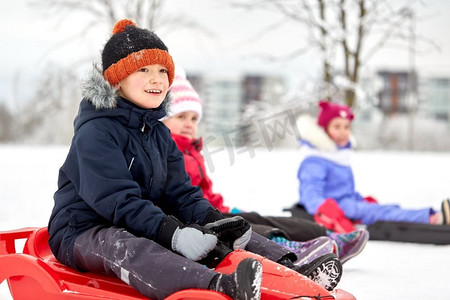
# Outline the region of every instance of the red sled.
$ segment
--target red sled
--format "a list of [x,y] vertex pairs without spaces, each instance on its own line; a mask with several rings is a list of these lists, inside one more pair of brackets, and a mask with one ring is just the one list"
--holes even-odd
[[[27,228],[0,232],[0,282],[7,281],[11,295],[15,300],[32,299],[60,300],[79,299],[91,300],[100,299],[134,300],[148,299],[118,278],[90,273],[82,273],[58,262],[52,253],[48,245],[48,235],[47,228],[43,228]],[[248,257],[257,258],[263,265],[263,277],[261,289],[261,300],[278,299],[317,299],[356,300],[354,296],[340,289],[330,292],[304,276],[258,255],[245,251],[235,251],[229,254],[214,270],[223,273],[232,273],[240,261]],[[196,289],[187,289],[176,292],[165,299],[168,300],[229,300],[230,298],[218,292]],[[22,254],[16,252],[16,240],[26,239]]]

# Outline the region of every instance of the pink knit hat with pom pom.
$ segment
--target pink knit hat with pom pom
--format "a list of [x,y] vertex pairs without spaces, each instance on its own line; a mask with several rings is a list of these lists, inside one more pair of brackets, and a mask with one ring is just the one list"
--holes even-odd
[[324,100],[321,100],[319,103],[321,110],[318,116],[318,125],[326,129],[330,121],[334,118],[338,117],[345,118],[351,121],[354,119],[354,115],[349,107],[344,105],[341,105]]
[[169,111],[167,113],[167,117],[172,117],[177,114],[188,111],[193,111],[198,113],[198,121],[200,121],[202,114],[202,103],[200,98],[198,94],[193,87],[187,78],[184,70],[180,66],[176,65],[175,68],[175,75],[173,83],[170,90],[171,100],[169,107]]

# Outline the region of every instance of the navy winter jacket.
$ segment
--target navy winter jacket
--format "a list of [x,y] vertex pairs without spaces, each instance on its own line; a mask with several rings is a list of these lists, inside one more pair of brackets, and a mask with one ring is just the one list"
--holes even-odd
[[166,215],[173,215],[184,223],[203,223],[206,216],[213,208],[203,196],[200,189],[191,185],[189,177],[185,172],[183,156],[172,139],[168,128],[158,120],[165,115],[165,103],[156,109],[145,110],[118,96],[105,80],[100,72],[95,68],[84,86],[83,95],[78,114],[74,122],[75,132],[69,152],[65,162],[59,171],[58,188],[54,196],[55,203],[49,222],[49,244],[57,259],[63,263],[76,268],[73,258],[73,246],[76,238],[85,231],[98,225],[122,227],[136,235],[158,241],[158,231]]

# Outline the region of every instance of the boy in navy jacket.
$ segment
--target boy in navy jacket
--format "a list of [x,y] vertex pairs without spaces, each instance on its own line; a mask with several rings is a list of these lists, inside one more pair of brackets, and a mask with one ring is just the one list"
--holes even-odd
[[204,199],[200,188],[192,186],[184,168],[183,156],[171,138],[168,128],[159,121],[166,113],[166,97],[174,76],[174,64],[165,44],[152,32],[139,28],[131,20],[122,20],[115,25],[112,36],[105,45],[102,54],[102,69],[95,67],[83,87],[83,97],[78,114],[74,122],[75,132],[67,158],[59,172],[58,189],[54,196],[55,204],[49,222],[49,244],[56,258],[63,263],[79,270],[116,275],[144,295],[153,299],[162,299],[179,290],[190,288],[208,289],[221,292],[235,299],[260,299],[261,263],[253,259],[244,259],[233,274],[220,274],[211,269],[218,263],[217,258],[237,249],[246,249],[293,268],[291,261],[296,259],[295,255],[278,245],[252,232],[249,224],[239,217],[225,218]]
[[[227,239],[232,241],[231,248],[245,247],[251,235],[251,227],[243,222],[228,222],[203,198],[200,190],[192,186],[184,168],[183,157],[170,137],[169,130],[158,120],[165,115],[166,96],[174,75],[173,61],[164,43],[152,32],[138,28],[131,20],[122,20],[115,25],[112,36],[105,45],[102,54],[103,69],[94,66],[89,79],[84,83],[83,96],[78,114],[74,122],[75,132],[67,158],[59,172],[58,189],[54,195],[55,205],[49,221],[49,244],[54,254],[59,261],[76,269],[104,274],[114,274],[146,296],[155,299],[162,299],[177,291],[188,288],[208,289],[222,292],[235,299],[258,299],[260,294],[261,266],[257,260],[248,259],[241,262],[233,275],[221,275],[197,262],[207,259],[209,254],[220,245],[224,248],[219,234],[213,230],[215,220],[227,224],[240,224],[233,231],[235,235]],[[288,253],[275,253],[283,257]]]

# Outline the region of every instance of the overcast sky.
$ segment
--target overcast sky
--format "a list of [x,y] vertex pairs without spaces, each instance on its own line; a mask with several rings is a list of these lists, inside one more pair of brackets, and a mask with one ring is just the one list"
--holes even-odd
[[[271,16],[260,12],[251,13],[224,8],[220,1],[202,0],[169,0],[169,10],[175,12],[184,12],[191,18],[206,26],[217,34],[217,38],[209,38],[197,32],[182,31],[171,33],[157,30],[157,34],[161,37],[178,63],[184,66],[187,71],[218,72],[232,73],[261,71],[287,75],[293,78],[305,78],[318,76],[319,61],[314,53],[309,53],[293,61],[271,64],[255,58],[255,54],[263,52],[279,55],[287,53],[302,40],[290,30],[284,30],[257,42],[251,42],[246,39],[264,28]],[[81,71],[89,65],[87,61],[79,62],[88,57],[99,57],[100,50],[109,36],[111,29],[102,28],[92,32],[89,40],[81,42],[77,39],[63,47],[57,47],[59,42],[69,37],[84,20],[72,18],[58,25],[40,10],[29,5],[27,0],[3,1],[0,13],[0,64],[1,68],[0,79],[0,100],[14,106],[18,98],[23,97],[41,73],[46,71],[42,69],[49,61],[77,67]],[[418,70],[424,74],[439,74],[450,75],[450,35],[446,32],[450,26],[450,0],[422,0],[423,4],[418,12],[421,20],[416,26],[417,32],[440,45],[440,51],[433,50],[424,55],[420,53],[416,56],[415,62]],[[403,69],[411,67],[408,52],[390,49],[377,52],[365,69],[373,71],[380,68]]]

